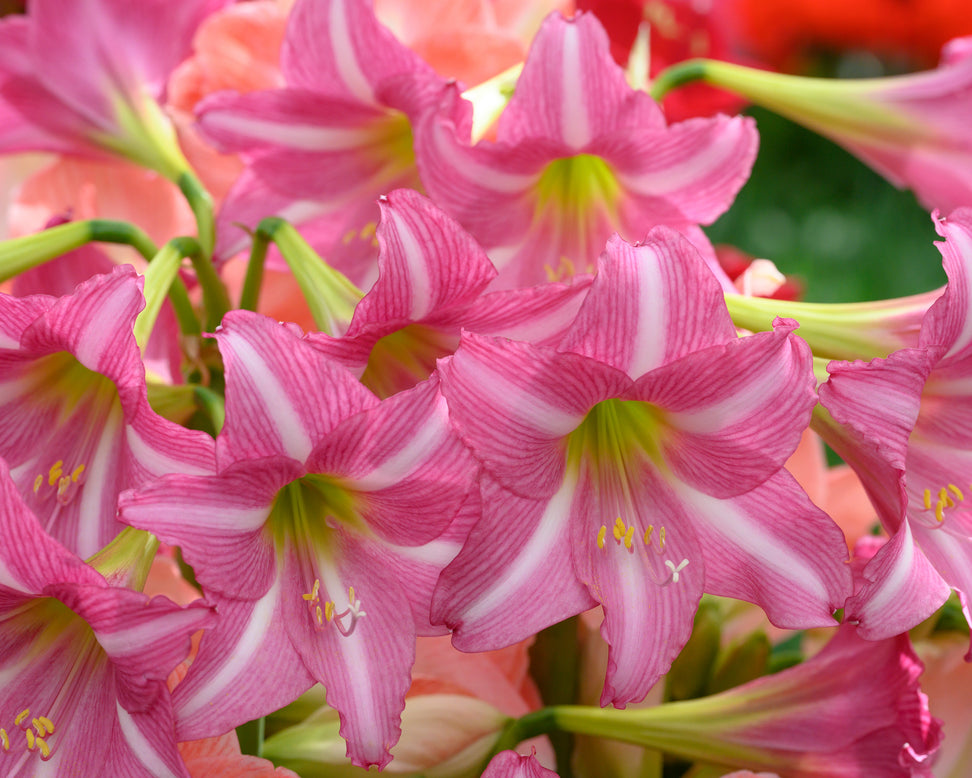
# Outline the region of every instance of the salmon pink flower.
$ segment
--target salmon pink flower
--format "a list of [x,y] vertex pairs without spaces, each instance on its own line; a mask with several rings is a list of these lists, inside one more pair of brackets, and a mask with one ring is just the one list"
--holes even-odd
[[972,522],[967,496],[972,498],[972,460],[969,419],[970,397],[969,381],[972,371],[972,209],[965,208],[934,222],[946,241],[940,245],[949,282],[943,295],[932,305],[923,319],[917,347],[898,350],[887,358],[864,362],[829,364],[830,379],[820,389],[820,399],[834,422],[821,424],[819,431],[858,473],[886,531],[893,536],[864,569],[865,585],[847,604],[847,617],[859,621],[861,634],[876,640],[910,628],[930,615],[946,600],[950,587],[958,591],[968,618],[967,601],[972,592]]
[[77,287],[73,294],[57,298],[40,295],[18,298],[0,295],[0,412],[5,420],[0,437],[0,456],[8,462],[19,491],[47,531],[73,551],[86,558],[108,543],[123,526],[115,519],[118,493],[167,472],[211,472],[215,466],[213,441],[206,434],[181,428],[154,413],[148,403],[144,367],[133,332],[135,318],[144,305],[141,280],[130,266],[120,266],[108,275],[96,276]]
[[457,86],[446,88],[440,110],[419,125],[415,143],[422,180],[429,194],[484,246],[500,273],[497,284],[508,287],[527,286],[590,271],[607,238],[617,230],[626,240],[641,240],[651,227],[661,224],[674,227],[692,239],[718,274],[718,263],[698,224],[708,224],[724,212],[746,179],[756,152],[757,136],[751,119],[721,117],[667,125],[660,109],[646,93],[629,88],[622,70],[611,60],[607,37],[593,14],[580,14],[569,20],[552,13],[538,32],[513,96],[499,120],[496,140],[470,145],[471,104],[462,100]]
[[795,324],[781,320],[774,331],[739,339],[727,313],[719,284],[687,241],[672,230],[657,227],[639,247],[613,238],[601,259],[595,281],[576,319],[557,348],[465,334],[456,354],[439,366],[452,418],[483,467],[483,516],[455,561],[443,572],[433,604],[433,615],[455,629],[454,642],[461,650],[480,650],[513,642],[600,602],[606,614],[601,632],[611,646],[602,703],[623,704],[643,697],[685,644],[702,591],[758,602],[779,627],[827,626],[851,589],[844,542],[838,527],[811,503],[782,466],[796,446],[815,400],[808,348],[792,334]]
[[175,180],[187,169],[171,125],[159,105],[170,72],[188,54],[192,35],[199,22],[227,0],[148,0],[133,5],[125,0],[37,0],[31,3],[26,16],[9,16],[0,21],[0,123],[5,128],[0,140],[0,151],[44,150],[86,155],[119,154]]
[[164,478],[122,498],[121,520],[150,530],[169,543],[178,544],[206,594],[221,609],[221,625],[203,637],[198,655],[174,695],[179,739],[213,736],[292,701],[316,681],[326,686],[328,703],[339,711],[350,758],[358,765],[385,765],[399,734],[399,719],[414,657],[414,635],[442,632],[428,623],[431,592],[440,570],[455,556],[478,504],[469,492],[477,470],[450,426],[446,406],[434,378],[381,402],[341,367],[313,348],[292,329],[253,313],[231,312],[216,335],[226,367],[226,421],[217,443],[217,475]]
[[0,768],[5,776],[18,777],[74,773],[82,766],[86,774],[189,776],[176,748],[171,701],[166,686],[166,676],[188,654],[191,633],[209,626],[215,617],[210,606],[201,600],[183,608],[162,597],[153,598],[125,588],[111,586],[99,572],[45,534],[18,493],[5,463],[0,460],[0,527],[5,541],[0,547],[0,669],[5,681],[0,691]]

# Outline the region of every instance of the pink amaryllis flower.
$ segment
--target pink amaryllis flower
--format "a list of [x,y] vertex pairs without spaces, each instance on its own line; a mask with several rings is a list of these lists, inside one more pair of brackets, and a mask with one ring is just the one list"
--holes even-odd
[[227,370],[226,423],[217,442],[218,475],[166,477],[122,499],[121,520],[152,531],[167,542],[179,545],[208,598],[219,606],[221,626],[204,636],[198,656],[174,695],[179,740],[212,736],[291,702],[316,681],[326,686],[328,703],[339,711],[350,758],[358,765],[385,765],[400,732],[399,721],[414,655],[415,635],[442,632],[428,623],[431,592],[439,572],[456,554],[478,496],[469,492],[477,470],[452,429],[435,378],[381,402],[343,368],[319,353],[292,329],[258,315],[240,311],[229,314],[216,335]]
[[752,120],[722,116],[667,125],[660,109],[646,93],[629,88],[622,71],[611,59],[607,37],[593,14],[580,14],[569,20],[552,13],[538,32],[513,96],[499,120],[496,140],[469,145],[472,105],[462,100],[457,86],[447,87],[439,111],[418,126],[416,149],[422,180],[433,199],[455,217],[482,244],[500,271],[499,285],[524,286],[590,271],[607,238],[616,230],[627,240],[640,240],[655,224],[676,227],[694,241],[719,273],[712,249],[699,228],[722,214],[746,179],[756,152],[757,137]]
[[356,283],[361,283],[369,268],[342,265],[335,252],[353,257],[365,250],[371,255],[374,223],[374,198],[396,187],[419,187],[412,144],[412,124],[432,103],[445,81],[378,22],[367,0],[300,0],[291,12],[280,62],[286,87],[240,94],[227,92],[213,94],[198,106],[199,125],[205,136],[222,150],[241,153],[248,166],[228,196],[219,217],[223,228],[217,253],[226,257],[245,245],[246,235],[233,225],[234,221],[253,227],[265,216],[278,215],[305,229],[313,244]]
[[536,758],[535,752],[529,755],[521,755],[511,749],[499,753],[491,759],[486,769],[482,774],[482,778],[557,778],[557,773],[542,766]]
[[847,603],[847,617],[859,622],[862,635],[875,640],[910,628],[931,614],[947,598],[950,587],[958,591],[968,618],[967,600],[972,592],[972,521],[967,498],[972,498],[972,440],[970,436],[970,378],[972,374],[972,209],[963,208],[934,223],[946,241],[940,245],[949,282],[943,295],[934,303],[923,318],[917,347],[898,350],[884,360],[829,364],[830,379],[820,389],[820,400],[833,419],[820,425],[821,434],[859,474],[886,531],[893,536],[865,568],[866,585]]
[[482,248],[451,218],[415,190],[395,190],[379,200],[381,218],[377,228],[379,278],[355,308],[347,331],[336,339],[317,332],[307,337],[317,348],[334,357],[361,376],[362,382],[380,396],[389,396],[431,376],[437,360],[455,351],[462,328],[479,333],[512,337],[536,343],[559,341],[577,311],[590,284],[590,277],[577,278],[573,284],[546,284],[531,288],[483,293],[497,273]]
[[110,586],[104,576],[45,533],[19,494],[5,463],[0,459],[0,527],[5,541],[0,546],[0,674],[5,679],[0,690],[0,772],[12,778],[74,774],[189,777],[176,746],[171,703],[165,677],[189,652],[191,633],[210,626],[214,619],[211,606],[201,600],[182,608],[161,596],[153,599],[126,588]]
[[863,640],[852,626],[844,625],[820,653],[802,664],[711,696],[635,710],[615,711],[566,706],[547,712],[558,728],[585,734],[596,734],[665,751],[684,758],[725,766],[774,771],[788,778],[930,778],[935,754],[942,739],[942,723],[930,715],[927,698],[918,685],[923,666],[905,634],[879,641]]
[[838,142],[899,187],[910,187],[926,208],[947,211],[972,204],[972,143],[967,132],[972,112],[972,38],[955,39],[943,49],[941,63],[936,70],[893,77],[855,80],[808,78],[772,73],[714,61],[703,61],[694,66],[697,76],[709,83],[738,93]]
[[639,247],[613,238],[600,261],[596,279],[575,321],[557,348],[467,334],[454,356],[439,366],[455,424],[483,467],[483,515],[458,557],[443,573],[433,603],[433,617],[455,628],[454,641],[461,650],[482,650],[518,640],[550,624],[600,603],[606,613],[601,633],[611,646],[602,702],[620,705],[643,697],[686,642],[702,591],[758,602],[776,625],[794,628],[834,624],[832,614],[850,592],[845,545],[838,527],[810,502],[781,465],[796,446],[815,400],[808,347],[792,334],[795,324],[781,320],[773,332],[737,339],[718,283],[686,240],[673,231],[657,227]]
[[137,486],[156,476],[171,472],[209,473],[215,468],[214,443],[205,433],[183,429],[155,414],[147,400],[144,365],[133,332],[136,317],[143,306],[142,281],[130,266],[119,266],[110,274],[96,276],[77,287],[73,294],[58,298],[41,295],[17,298],[0,294],[0,416],[0,456],[8,462],[19,491],[47,531],[73,551],[86,558],[108,543],[123,526],[116,519],[117,497],[122,490]]
[[208,14],[225,4],[228,0],[144,0],[134,4],[124,0],[32,0],[26,16],[9,16],[0,21],[0,124],[5,128],[0,139],[0,152],[42,150],[87,155],[119,154],[176,180],[186,167],[171,125],[160,107],[169,74],[189,52],[193,31]]

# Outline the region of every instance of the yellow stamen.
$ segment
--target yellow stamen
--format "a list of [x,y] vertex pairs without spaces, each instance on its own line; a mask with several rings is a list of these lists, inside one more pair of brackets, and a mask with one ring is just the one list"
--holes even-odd
[[323,626],[323,616],[322,609],[320,605],[315,605],[315,616],[318,626]]
[[633,543],[634,525],[630,525],[628,528],[623,540],[625,548],[631,550]]
[[44,475],[40,474],[36,476],[33,487],[33,493],[37,494],[44,481]]
[[333,620],[335,609],[334,603],[332,601],[328,601],[324,603],[324,612],[325,618],[327,622],[331,622]]
[[28,728],[25,732],[27,742],[27,746],[28,750],[33,750],[35,746],[35,739],[34,732]]
[[52,734],[55,730],[54,724],[50,719],[45,716],[40,716],[35,720],[40,722],[44,727],[48,734]]
[[53,486],[63,474],[63,460],[58,460],[50,469],[48,475],[48,485]]
[[650,540],[652,535],[654,531],[654,525],[649,525],[644,535],[644,541],[645,545],[650,545]]
[[614,537],[617,541],[621,541],[626,531],[626,527],[623,521],[618,517],[613,528],[613,533]]
[[9,751],[10,747],[10,743],[8,735],[5,729],[0,728],[0,742],[4,751]]
[[604,548],[606,532],[607,528],[605,525],[602,525],[599,530],[597,534],[597,545],[600,550]]
[[60,500],[64,497],[72,483],[70,477],[64,476],[58,479],[57,496]]
[[14,722],[15,726],[20,726],[30,715],[30,711],[28,707],[22,711],[15,717]]
[[923,495],[924,502],[924,506],[926,510],[931,510],[931,494],[930,489],[925,488]]
[[663,525],[660,529],[660,550],[664,550],[666,539],[666,529]]
[[353,586],[352,586],[350,587],[349,588],[349,605],[353,606],[355,601],[355,592]]
[[32,719],[32,723],[37,732],[38,737],[43,737],[47,732],[45,727],[43,723],[39,718],[36,717]]
[[70,477],[72,482],[77,483],[85,468],[85,464],[80,464],[73,470]]
[[943,522],[944,520],[943,510],[945,505],[940,500],[936,503],[935,510],[935,514],[937,522]]
[[50,748],[44,739],[40,737],[37,737],[35,742],[41,754],[42,760],[47,760],[50,756]]
[[309,593],[302,594],[302,598],[310,602],[316,602],[319,598],[320,580],[316,578],[311,592]]

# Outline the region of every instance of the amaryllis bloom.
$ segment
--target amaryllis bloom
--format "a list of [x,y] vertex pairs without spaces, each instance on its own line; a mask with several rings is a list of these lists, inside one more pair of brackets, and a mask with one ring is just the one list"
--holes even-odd
[[972,204],[972,141],[967,130],[972,117],[972,48],[968,38],[955,40],[944,48],[941,63],[936,70],[894,77],[855,80],[807,78],[765,72],[709,60],[699,63],[698,76],[707,82],[732,91],[804,125],[842,145],[897,186],[911,188],[926,208],[947,211]]
[[838,527],[812,504],[781,465],[796,446],[815,400],[808,347],[793,334],[794,322],[780,321],[774,331],[737,339],[718,283],[688,242],[672,230],[657,227],[639,247],[613,238],[599,262],[598,273],[578,316],[557,348],[466,334],[454,356],[440,364],[444,392],[464,440],[482,464],[483,515],[456,560],[443,572],[433,604],[433,615],[455,629],[454,642],[461,650],[482,650],[517,640],[600,602],[605,612],[602,634],[611,646],[602,703],[624,704],[642,698],[686,643],[702,591],[758,602],[778,627],[827,626],[851,589],[844,542]]
[[367,0],[300,0],[291,11],[280,64],[287,87],[240,94],[228,92],[214,94],[199,105],[199,125],[206,138],[225,151],[241,153],[248,165],[225,202],[220,215],[221,231],[218,253],[226,257],[245,245],[246,236],[233,222],[253,227],[265,216],[277,215],[304,229],[312,243],[357,284],[367,277],[370,267],[342,266],[335,253],[373,255],[374,198],[396,187],[419,187],[412,144],[412,123],[433,104],[444,80],[377,21]]
[[230,312],[216,335],[226,367],[226,422],[217,442],[218,475],[166,477],[122,498],[121,518],[181,547],[208,599],[217,604],[222,618],[219,627],[205,635],[187,677],[173,692],[179,740],[217,735],[290,702],[316,682],[325,685],[328,703],[338,710],[350,758],[358,765],[385,764],[399,735],[399,721],[414,655],[415,635],[442,632],[429,623],[430,594],[440,570],[455,556],[476,508],[475,494],[469,494],[477,470],[452,429],[435,378],[381,402],[344,369],[313,348],[293,329],[250,312]]
[[0,674],[5,679],[0,691],[0,772],[12,778],[71,774],[80,769],[91,775],[189,777],[176,746],[171,703],[165,677],[188,654],[191,633],[210,626],[214,619],[211,607],[201,600],[183,608],[162,597],[151,599],[127,588],[110,586],[104,576],[46,534],[21,498],[5,464],[0,459],[0,527],[5,541],[0,545]]
[[930,778],[934,755],[942,738],[942,723],[929,714],[928,701],[918,685],[923,666],[905,634],[880,641],[863,640],[852,626],[844,625],[820,652],[802,664],[711,696],[649,708],[622,711],[600,710],[571,706],[551,709],[550,716],[559,728],[578,733],[602,735],[711,764],[772,771],[789,778]]
[[4,420],[0,433],[0,454],[9,464],[18,490],[47,531],[73,551],[86,558],[108,543],[123,526],[115,518],[118,494],[166,472],[203,473],[215,469],[214,445],[209,435],[177,426],[154,413],[148,403],[143,362],[133,332],[135,319],[144,305],[141,280],[130,266],[119,266],[111,274],[95,276],[61,298],[38,295],[21,298],[0,295],[0,413]]
[[961,209],[934,223],[946,241],[940,245],[949,282],[944,293],[932,306],[923,319],[918,346],[893,352],[886,360],[829,364],[830,379],[820,389],[820,399],[834,422],[820,425],[820,434],[857,470],[886,531],[893,536],[864,569],[866,583],[847,605],[847,617],[859,622],[862,636],[877,639],[907,630],[931,614],[947,598],[950,587],[958,591],[965,607],[972,590],[972,522],[968,499],[972,499],[972,442],[969,423],[972,358],[972,209]]
[[542,766],[534,754],[522,755],[510,750],[499,752],[492,760],[482,774],[482,778],[557,778],[557,773]]
[[497,273],[482,249],[456,222],[415,190],[395,190],[379,200],[381,216],[377,229],[379,279],[357,305],[345,334],[337,339],[317,332],[307,338],[324,352],[335,357],[361,377],[362,382],[380,396],[389,396],[430,377],[438,359],[452,353],[459,344],[460,329],[536,342],[558,342],[578,310],[591,279],[585,276],[570,284],[547,284],[532,288],[482,294]]
[[419,125],[416,146],[422,180],[433,199],[463,225],[481,243],[500,272],[498,285],[525,286],[591,271],[606,240],[616,230],[627,240],[640,240],[655,224],[675,227],[690,237],[720,271],[699,224],[708,224],[724,212],[747,177],[758,145],[752,120],[724,117],[692,120],[668,126],[660,109],[646,93],[629,88],[622,70],[611,59],[607,37],[594,16],[582,13],[568,20],[555,13],[546,19],[535,39],[512,98],[500,118],[495,140],[469,145],[472,105],[462,100],[457,86],[446,88],[438,113]]
[[200,21],[228,0],[143,0],[134,4],[125,0],[32,0],[26,16],[9,16],[0,21],[0,123],[5,131],[0,136],[0,152],[39,150],[88,155],[119,154],[176,180],[186,167],[171,126],[159,105],[170,72],[188,54],[192,36]]

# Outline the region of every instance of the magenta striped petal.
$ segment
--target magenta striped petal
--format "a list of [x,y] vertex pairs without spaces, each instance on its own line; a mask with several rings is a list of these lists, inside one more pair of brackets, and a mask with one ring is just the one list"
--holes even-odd
[[904,521],[898,530],[863,569],[864,583],[845,605],[845,620],[858,625],[861,636],[870,640],[880,640],[903,632],[931,616],[949,597],[949,587],[915,543],[909,521]]
[[226,403],[226,423],[216,446],[221,468],[242,458],[282,455],[304,462],[320,439],[344,417],[377,404],[377,399],[354,379],[352,375],[306,343],[298,332],[262,316],[244,311],[234,311],[226,316],[216,335],[226,368],[227,380]]
[[548,500],[538,500],[517,496],[486,475],[481,480],[483,514],[454,562],[443,571],[433,599],[432,623],[444,623],[454,630],[453,644],[463,651],[481,651],[504,647],[535,634],[543,628],[596,605],[585,587],[578,581],[571,562],[570,524],[567,520],[577,483],[568,478]]
[[705,590],[714,594],[754,602],[762,608],[775,626],[789,629],[834,626],[833,614],[851,593],[851,574],[846,558],[847,551],[843,535],[832,519],[813,505],[791,476],[783,469],[760,486],[733,499],[717,500],[696,490],[680,489],[680,496],[705,558]]
[[588,411],[600,400],[617,396],[630,387],[630,379],[609,367],[575,354],[564,354],[523,343],[483,337],[466,333],[455,355],[440,365],[444,393],[464,441],[489,473],[516,493],[535,499],[549,498],[563,481],[566,436],[579,425]]
[[735,331],[725,306],[721,287],[699,258],[697,250],[673,230],[656,227],[641,244],[634,246],[615,236],[610,239],[598,265],[597,276],[570,330],[558,350],[578,353],[609,364],[636,379],[653,369],[692,352],[734,339]]
[[969,312],[972,301],[972,208],[960,208],[941,220],[936,213],[933,220],[938,233],[947,240],[937,244],[943,256],[943,264],[949,280],[944,293],[929,309],[922,321],[919,344],[924,347],[947,346],[947,350],[935,368],[936,381],[948,380],[953,374],[959,381],[966,377],[972,365],[972,316]]
[[496,272],[482,248],[453,220],[427,199],[412,190],[399,189],[378,201],[382,216],[377,228],[379,251],[379,278],[375,285],[356,307],[347,335],[351,338],[369,331],[386,335],[396,324],[422,321],[448,308],[471,302],[495,276]]
[[499,753],[491,759],[486,769],[482,774],[482,778],[556,778],[557,774],[541,765],[536,758],[535,752],[529,756],[521,755],[514,751],[507,750]]

